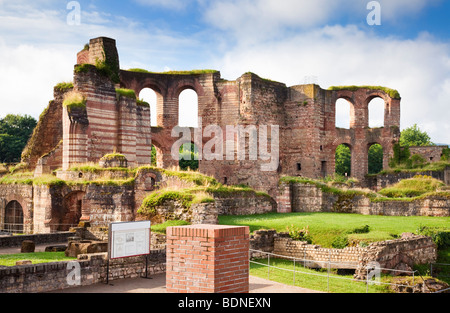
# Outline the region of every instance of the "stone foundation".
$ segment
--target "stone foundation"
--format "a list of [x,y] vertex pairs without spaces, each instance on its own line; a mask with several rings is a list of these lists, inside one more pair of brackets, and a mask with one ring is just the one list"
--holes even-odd
[[[341,249],[324,248],[320,246],[308,244],[305,242],[292,240],[287,234],[283,233],[278,234],[272,230],[266,231],[262,230],[255,233],[251,241],[251,249],[261,250],[270,253],[283,257],[294,258],[299,262],[303,262],[304,266],[315,268],[329,268],[348,269],[355,269],[355,278],[360,279],[365,279],[367,271],[366,266],[371,262],[377,262],[382,269],[388,269],[383,271],[394,275],[399,274],[393,270],[404,270],[411,271],[414,264],[426,264],[435,262],[437,258],[437,248],[430,237],[405,234],[399,239],[373,243],[366,247],[348,247]],[[268,254],[251,251],[252,258],[266,258]]]
[[[56,262],[49,263],[8,267],[0,267],[0,293],[36,293],[54,291],[76,287],[78,285],[70,285],[67,279],[72,273],[73,269],[68,262]],[[75,261],[79,266],[81,275],[80,280],[81,287],[106,282],[107,264],[107,253],[99,253],[101,254],[80,255]],[[145,257],[132,257],[114,260],[110,260],[109,267],[109,281],[120,279],[141,277],[145,275]],[[148,257],[147,275],[152,275],[165,272],[165,250],[153,251]]]
[[[368,215],[407,216],[450,216],[450,198],[443,196],[433,196],[424,199],[409,201],[389,201],[371,202],[370,199],[363,195],[351,194],[342,194],[338,195],[331,193],[323,192],[322,189],[313,184],[299,183],[281,184],[280,189],[286,193],[289,189],[290,197],[290,203],[292,212],[323,212],[352,213]],[[284,200],[284,206],[289,205],[288,201]]]

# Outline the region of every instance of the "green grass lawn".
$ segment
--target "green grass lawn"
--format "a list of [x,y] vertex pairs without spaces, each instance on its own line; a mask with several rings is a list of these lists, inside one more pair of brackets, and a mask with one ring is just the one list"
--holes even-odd
[[35,252],[33,253],[23,253],[4,255],[0,255],[0,266],[15,266],[16,261],[25,260],[30,260],[33,264],[54,262],[69,261],[77,258],[66,257],[64,252]]
[[[334,213],[266,213],[268,214],[237,216],[219,216],[219,223],[223,225],[244,225],[249,226],[251,232],[261,229],[273,229],[279,232],[286,231],[286,227],[293,225],[299,228],[303,228],[308,227],[313,243],[328,248],[332,247],[333,239],[343,234],[348,234],[349,240],[368,243],[393,239],[405,232],[411,232],[416,233],[419,227],[426,226],[430,227],[450,230],[450,217],[398,216],[386,216]],[[369,224],[370,230],[368,233],[358,234],[349,234],[353,229],[365,226]]]

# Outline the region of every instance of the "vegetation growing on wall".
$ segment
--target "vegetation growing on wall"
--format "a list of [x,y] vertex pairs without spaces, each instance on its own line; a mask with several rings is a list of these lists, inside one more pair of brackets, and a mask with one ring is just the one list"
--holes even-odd
[[378,192],[387,197],[394,198],[417,197],[423,195],[427,193],[436,192],[442,187],[446,185],[441,181],[426,175],[417,175],[412,178],[402,180],[394,185],[383,189]]
[[106,161],[115,160],[126,161],[126,157],[122,154],[118,153],[109,153],[111,154],[107,154],[102,157],[101,160]]
[[394,99],[401,99],[400,94],[397,90],[385,87],[379,86],[358,86],[353,85],[349,86],[332,86],[327,89],[330,90],[343,90],[356,91],[360,89],[380,90],[384,92]]
[[392,201],[411,201],[423,199],[433,196],[438,196],[448,198],[450,198],[450,192],[439,189],[446,184],[440,181],[430,177],[417,175],[415,178],[401,181],[400,183],[394,186],[388,187],[376,192],[370,190],[355,188],[339,188],[335,186],[330,182],[326,183],[322,181],[301,177],[293,177],[285,176],[280,179],[280,183],[298,183],[314,185],[326,193],[330,193],[340,197],[351,198],[357,196],[366,196],[371,202]]
[[135,72],[143,73],[156,74],[178,75],[186,75],[205,74],[215,73],[219,72],[217,70],[207,69],[198,70],[184,71],[174,71],[158,72],[154,72],[139,68],[130,68],[132,69],[128,69],[128,71]]
[[134,90],[130,89],[120,88],[116,88],[115,90],[117,95],[120,96],[128,97],[129,98],[136,99],[136,95]]
[[63,82],[59,83],[53,88],[61,92],[65,92],[73,88],[74,86],[72,82]]
[[74,109],[78,108],[85,109],[86,107],[86,100],[82,94],[74,91],[71,91],[66,94],[64,98],[63,105],[70,112]]

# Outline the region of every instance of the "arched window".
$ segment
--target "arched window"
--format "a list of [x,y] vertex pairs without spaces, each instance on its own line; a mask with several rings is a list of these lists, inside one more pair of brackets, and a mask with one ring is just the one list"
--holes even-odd
[[151,165],[157,167],[162,168],[163,166],[163,153],[161,149],[158,145],[152,144],[151,149]]
[[180,93],[179,98],[179,107],[178,126],[185,127],[193,127],[198,128],[198,95],[194,90],[190,89],[186,89]]
[[23,231],[23,209],[19,202],[14,200],[8,203],[5,209],[4,228],[6,230],[10,232],[17,233],[22,233]]
[[376,174],[380,172],[383,168],[383,149],[381,145],[379,144],[371,144],[368,150],[368,173],[371,174]]
[[384,100],[378,97],[376,97],[369,102],[368,107],[368,111],[369,117],[368,121],[369,125],[369,128],[384,127],[384,118],[385,104]]
[[350,129],[351,121],[351,108],[352,104],[347,100],[342,98],[340,98],[336,101],[335,108],[335,127],[339,128]]
[[157,119],[157,112],[158,100],[159,96],[153,89],[149,88],[143,88],[139,94],[139,99],[149,103],[150,106],[151,126],[158,126]]
[[341,144],[336,148],[335,157],[335,170],[336,174],[344,176],[351,176],[351,150],[349,146],[345,144]]

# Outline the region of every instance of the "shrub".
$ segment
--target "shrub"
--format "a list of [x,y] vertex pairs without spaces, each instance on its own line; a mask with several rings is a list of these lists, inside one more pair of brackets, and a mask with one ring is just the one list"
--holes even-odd
[[432,239],[435,243],[438,249],[442,249],[450,247],[450,231],[437,228],[432,228],[425,226],[420,226],[417,232],[419,235],[428,236],[432,238]]
[[140,99],[136,99],[136,104],[139,106],[146,107],[150,107],[150,104],[149,103],[145,101]]
[[368,225],[363,226],[358,228],[353,229],[351,232],[351,233],[356,234],[369,233],[370,229],[370,226]]
[[59,83],[54,87],[55,89],[63,92],[73,88],[74,86],[72,82],[63,82]]
[[348,237],[347,235],[339,235],[341,236],[337,236],[332,242],[332,247],[336,249],[342,249],[348,246],[349,242]]

